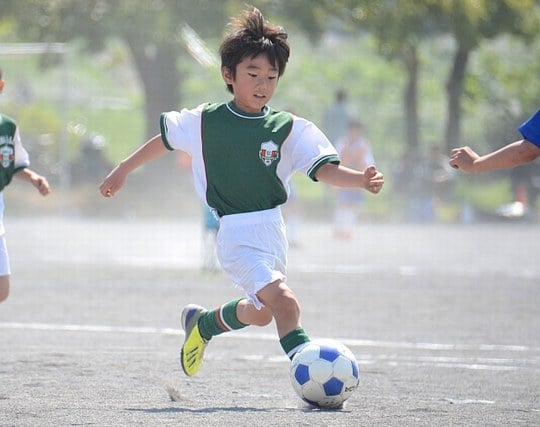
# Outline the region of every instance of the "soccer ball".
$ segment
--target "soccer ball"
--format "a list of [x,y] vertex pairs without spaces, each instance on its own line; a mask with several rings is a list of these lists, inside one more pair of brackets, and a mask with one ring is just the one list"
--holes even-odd
[[357,388],[359,383],[359,375],[358,364],[352,351],[339,341],[325,339],[327,340],[315,340],[310,342],[298,352],[294,356],[291,363],[290,376],[293,387],[299,397],[312,406],[328,409],[334,409],[341,408],[345,402]]

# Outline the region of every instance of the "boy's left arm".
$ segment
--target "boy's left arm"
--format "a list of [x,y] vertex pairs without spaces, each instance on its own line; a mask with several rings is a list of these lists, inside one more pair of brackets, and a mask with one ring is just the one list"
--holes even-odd
[[50,191],[50,187],[48,182],[46,178],[40,175],[28,168],[24,168],[17,171],[13,176],[17,178],[28,182],[32,184],[39,191],[41,195],[46,196]]
[[341,165],[337,165],[332,163],[327,163],[319,168],[316,174],[316,180],[338,187],[357,188],[361,188],[375,194],[380,192],[384,183],[384,175],[373,165],[368,166],[364,171],[360,171],[348,168]]

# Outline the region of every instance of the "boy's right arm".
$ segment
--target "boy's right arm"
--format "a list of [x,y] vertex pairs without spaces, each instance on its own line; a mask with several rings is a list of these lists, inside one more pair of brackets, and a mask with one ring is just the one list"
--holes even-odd
[[481,156],[468,147],[462,147],[452,150],[449,164],[456,169],[461,169],[468,173],[478,173],[501,169],[509,169],[535,160],[540,154],[540,148],[534,144],[526,140],[520,140],[509,144],[497,150]]
[[112,197],[115,193],[121,189],[124,184],[127,177],[132,171],[145,164],[160,157],[169,151],[165,146],[160,135],[159,134],[149,140],[137,150],[113,169],[101,184],[100,189],[101,194],[105,197]]

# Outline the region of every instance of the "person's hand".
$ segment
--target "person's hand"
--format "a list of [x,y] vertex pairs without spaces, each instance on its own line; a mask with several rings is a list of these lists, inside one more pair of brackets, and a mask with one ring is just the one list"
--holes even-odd
[[101,194],[105,197],[113,197],[116,192],[119,191],[124,184],[126,179],[126,175],[123,171],[121,164],[114,169],[108,175],[101,184],[99,188]]
[[480,156],[468,146],[458,148],[451,150],[451,156],[449,162],[450,166],[456,169],[460,169],[468,173],[472,173],[475,172],[475,168],[474,163]]
[[375,194],[379,193],[384,183],[384,175],[377,170],[375,166],[372,165],[367,167],[364,171],[364,188],[368,191]]
[[44,196],[48,195],[50,191],[50,187],[48,182],[46,178],[42,176],[38,175],[35,175],[32,179],[32,184],[36,187],[40,194]]

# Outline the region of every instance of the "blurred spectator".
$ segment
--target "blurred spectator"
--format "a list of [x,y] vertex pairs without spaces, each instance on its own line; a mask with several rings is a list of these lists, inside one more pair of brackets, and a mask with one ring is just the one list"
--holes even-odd
[[334,103],[327,108],[323,114],[322,129],[332,144],[336,144],[338,140],[346,134],[348,124],[351,119],[351,115],[346,104],[347,97],[345,91],[339,89],[335,94],[335,98]]
[[[217,258],[216,247],[217,234],[219,230],[219,221],[207,204],[201,204],[202,220],[202,227],[201,262],[203,271],[212,272],[218,271],[220,268],[219,262]],[[184,151],[178,150],[177,155],[177,165],[181,171],[191,170],[192,164],[192,160],[190,155]],[[192,175],[190,174],[188,179],[192,180]]]
[[539,193],[540,195],[540,158],[537,158],[534,162],[525,164],[512,169],[510,173],[512,197],[513,197],[513,203],[507,207],[506,211],[514,212],[520,216],[532,219],[536,218],[536,209]]
[[[363,134],[363,127],[359,120],[351,120],[348,124],[346,135],[339,139],[336,144],[336,148],[340,156],[342,165],[353,169],[364,170],[366,167],[375,163],[369,143]],[[336,190],[336,207],[334,217],[334,233],[336,238],[351,238],[354,226],[356,225],[358,212],[365,199],[365,193],[359,189],[349,188],[340,188]]]
[[82,148],[79,158],[72,164],[72,176],[74,183],[79,184],[90,183],[95,184],[99,178],[108,172],[112,165],[107,159],[104,152],[105,142],[105,138],[101,135],[94,133],[90,133],[82,142]]
[[24,105],[28,104],[32,102],[34,98],[34,93],[30,83],[27,79],[21,78],[16,81],[15,92],[16,99],[17,103]]
[[448,158],[442,155],[441,148],[434,144],[430,150],[430,154],[427,159],[418,151],[405,151],[402,158],[394,172],[395,188],[405,199],[407,220],[415,222],[428,222],[437,220],[437,206],[442,200],[446,200],[454,174],[448,163]]
[[428,171],[431,175],[431,194],[435,207],[448,201],[452,191],[452,187],[455,181],[456,171],[448,164],[449,158],[443,154],[443,150],[441,145],[435,143],[431,145],[428,163]]
[[204,220],[202,250],[202,267],[204,271],[212,272],[220,270],[216,252],[216,243],[217,233],[219,229],[219,222],[208,206],[203,205]]

